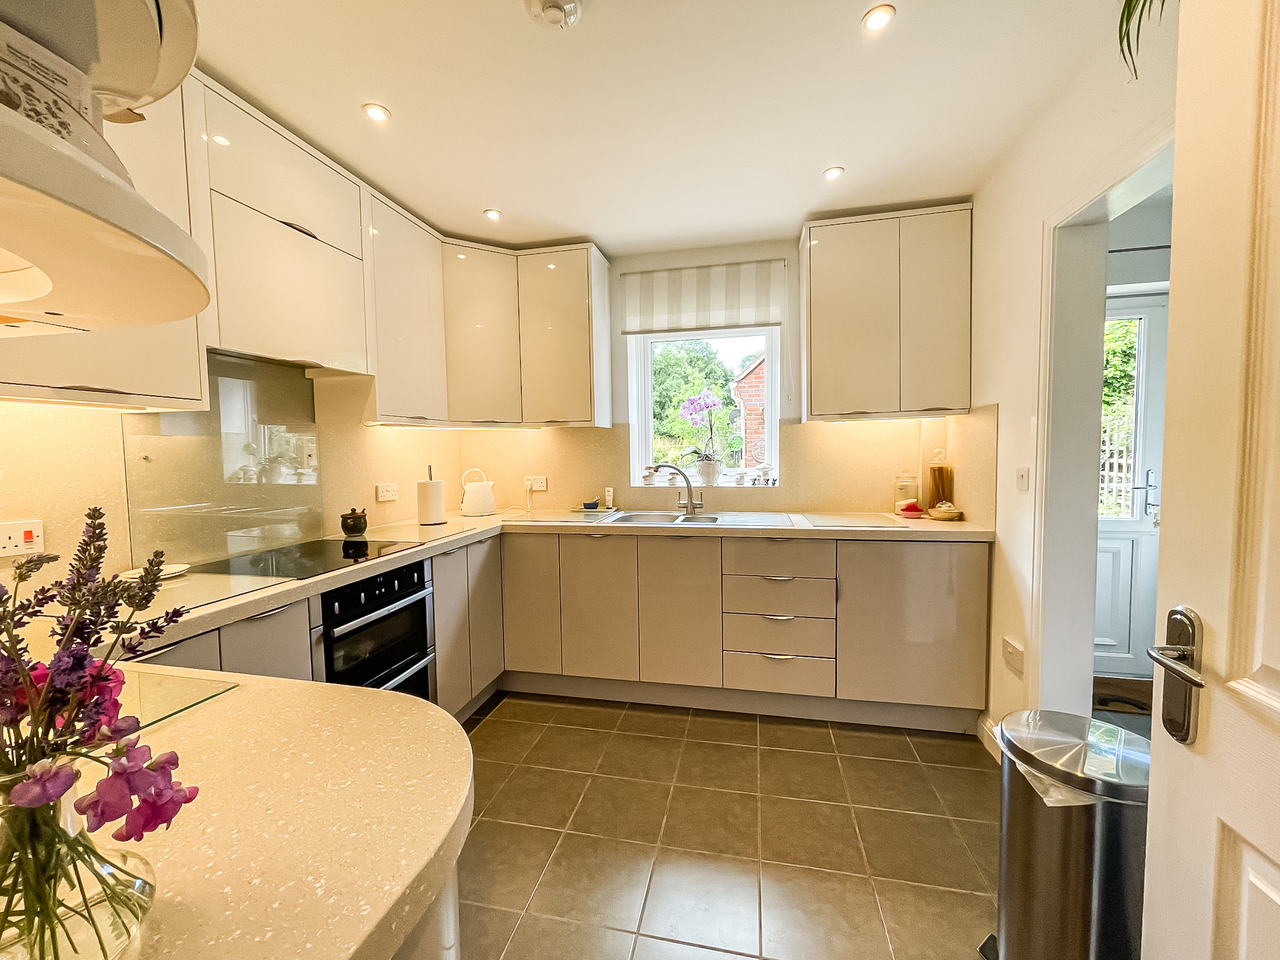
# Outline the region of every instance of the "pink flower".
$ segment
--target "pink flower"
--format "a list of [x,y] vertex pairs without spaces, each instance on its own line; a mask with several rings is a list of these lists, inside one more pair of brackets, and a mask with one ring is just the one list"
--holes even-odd
[[99,782],[93,792],[77,799],[74,806],[77,812],[86,817],[88,830],[93,833],[106,823],[116,820],[126,815],[133,809],[132,797],[126,776],[113,773]]
[[118,841],[141,840],[145,834],[164,826],[168,828],[182,806],[194,800],[198,793],[198,787],[184,787],[178,782],[173,782],[171,789],[154,791],[151,798],[141,799],[137,806],[126,815],[124,823],[112,833],[112,838]]
[[78,776],[77,771],[69,764],[57,765],[53,759],[44,759],[26,768],[28,778],[12,788],[10,795],[11,802],[17,806],[31,808],[43,806],[57,801],[73,786]]

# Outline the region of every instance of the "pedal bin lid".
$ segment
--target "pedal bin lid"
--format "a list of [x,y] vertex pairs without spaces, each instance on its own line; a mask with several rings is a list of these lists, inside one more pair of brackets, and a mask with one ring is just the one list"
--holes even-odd
[[1005,754],[1029,768],[1061,784],[1107,800],[1131,803],[1147,803],[1150,766],[1150,740],[1115,725],[1083,716],[1053,711],[1038,710],[1011,712],[996,728],[996,739]]

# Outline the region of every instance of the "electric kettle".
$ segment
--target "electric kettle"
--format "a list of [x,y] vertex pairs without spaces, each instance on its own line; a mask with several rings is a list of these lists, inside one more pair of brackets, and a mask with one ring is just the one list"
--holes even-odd
[[[465,472],[462,476],[464,495],[462,500],[461,511],[464,516],[486,516],[496,514],[496,503],[493,491],[494,481],[488,481],[483,471],[474,468]],[[468,482],[467,478],[473,474],[479,474],[481,480]]]

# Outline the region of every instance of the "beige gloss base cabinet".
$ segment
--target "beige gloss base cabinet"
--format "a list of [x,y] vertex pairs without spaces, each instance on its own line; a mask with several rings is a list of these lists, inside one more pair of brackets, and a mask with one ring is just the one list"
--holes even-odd
[[504,671],[502,563],[502,540],[497,536],[469,545],[466,549],[468,580],[471,687],[472,697],[477,696]]
[[723,658],[721,612],[721,537],[642,536],[638,538],[638,572],[640,680],[644,681],[714,687],[723,687]]
[[518,423],[522,422],[520,332],[517,256],[447,243],[443,244],[444,317],[449,420],[456,422]]
[[639,660],[637,537],[624,535],[561,535],[560,540],[561,621],[563,653],[562,662],[564,675],[636,681],[640,679]]
[[431,558],[432,574],[438,706],[452,714],[457,714],[472,698],[469,601],[469,583],[466,549],[461,547]]
[[300,600],[284,607],[262,613],[219,628],[222,670],[230,672],[304,680],[313,679],[308,600]]
[[559,538],[556,534],[505,534],[502,547],[502,596],[505,669],[514,671],[555,674],[562,673]]
[[233,199],[214,192],[212,200],[220,346],[225,350],[361,373],[367,372],[365,339],[364,274],[361,260],[289,227]]
[[825,697],[834,697],[836,688],[835,660],[793,656],[782,657],[756,653],[724,652],[724,686],[728,688],[777,693]]
[[728,651],[825,658],[834,658],[836,651],[836,620],[830,619],[807,618],[790,615],[726,614],[723,618],[723,648]]
[[847,699],[982,709],[986,702],[987,645],[988,544],[964,542],[907,542],[841,541],[838,556],[840,595],[837,622],[837,697]]
[[833,579],[808,579],[726,575],[723,579],[723,612],[735,613],[832,619],[836,616],[837,600],[837,581]]
[[222,669],[218,630],[209,632],[188,638],[156,653],[144,655],[138,658],[138,662],[194,669],[217,671]]

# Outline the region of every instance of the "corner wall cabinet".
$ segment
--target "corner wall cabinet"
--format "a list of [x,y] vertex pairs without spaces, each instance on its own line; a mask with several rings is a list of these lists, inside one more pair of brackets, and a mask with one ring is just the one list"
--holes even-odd
[[515,255],[445,243],[443,247],[444,308],[449,420],[483,423],[521,423],[522,416],[517,261]]
[[805,418],[830,420],[968,412],[970,402],[971,203],[951,206],[807,223],[801,237],[801,261],[803,274]]

